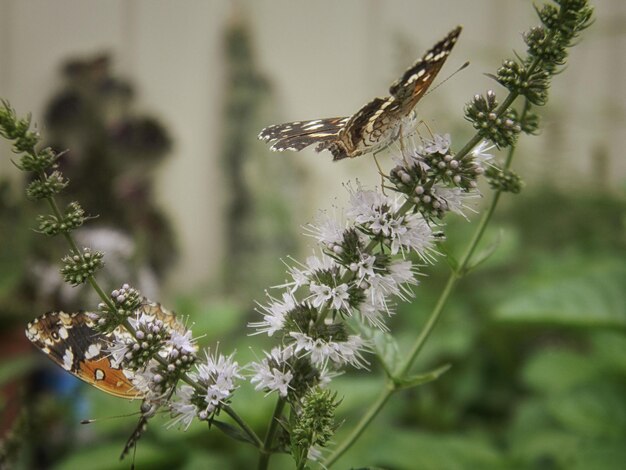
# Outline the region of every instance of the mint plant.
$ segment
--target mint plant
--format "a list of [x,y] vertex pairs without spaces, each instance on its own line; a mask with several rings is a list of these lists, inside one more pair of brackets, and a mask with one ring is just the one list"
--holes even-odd
[[[147,311],[140,293],[126,284],[108,294],[95,278],[105,255],[77,244],[71,232],[86,221],[86,212],[76,201],[61,210],[55,198],[70,183],[55,165],[58,155],[49,148],[39,149],[40,137],[27,118],[19,118],[6,101],[0,111],[0,134],[13,143],[18,168],[36,176],[27,189],[27,198],[46,202],[51,213],[39,217],[39,231],[49,236],[59,235],[66,239],[70,250],[61,262],[64,280],[73,285],[89,284],[102,300],[97,309],[88,315],[95,331],[107,339],[111,364],[127,374],[142,401],[142,425],[163,408],[172,415],[171,425],[185,429],[197,419],[259,449],[258,469],[268,469],[273,453],[289,453],[298,469],[314,466],[332,467],[354,443],[395,393],[436,379],[449,368],[447,364],[426,373],[414,374],[413,366],[439,320],[459,280],[485,260],[475,251],[504,192],[519,193],[524,184],[511,168],[520,134],[536,134],[539,121],[534,109],[547,103],[549,85],[566,61],[568,50],[576,43],[581,32],[591,24],[592,9],[586,0],[557,0],[536,10],[542,25],[530,29],[524,36],[527,47],[526,57],[507,58],[492,77],[507,91],[500,101],[493,90],[474,96],[465,107],[464,114],[476,133],[456,151],[449,134],[420,137],[411,118],[403,123],[398,142],[389,148],[395,166],[384,176],[384,185],[376,190],[350,186],[350,203],[339,218],[323,215],[307,229],[320,247],[303,262],[293,261],[288,268],[288,280],[259,307],[260,320],[249,323],[253,334],[269,335],[276,344],[253,362],[240,367],[233,354],[218,353],[216,347],[200,355],[196,342],[198,332]],[[389,360],[383,349],[396,347],[388,323],[397,301],[409,302],[428,266],[444,257],[452,270],[434,308],[408,350]],[[358,423],[342,423],[352,429],[343,442],[332,441],[339,424],[335,417],[342,398],[332,391],[334,377],[350,368],[368,369],[375,356],[387,374],[378,397],[368,408]],[[470,199],[478,197],[478,179],[485,176],[494,194],[460,260],[444,254],[445,220],[449,213],[465,215]],[[259,401],[273,397],[276,403],[263,440],[235,410],[237,389],[241,380],[249,380],[259,392]],[[500,163],[492,153],[505,151],[505,160]],[[224,422],[220,414],[229,414],[235,424]],[[140,430],[128,444],[134,446]]]

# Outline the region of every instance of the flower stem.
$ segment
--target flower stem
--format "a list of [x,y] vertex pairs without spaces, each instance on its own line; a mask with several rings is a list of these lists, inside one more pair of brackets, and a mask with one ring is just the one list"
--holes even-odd
[[271,449],[278,427],[278,420],[282,414],[282,412],[286,403],[286,399],[279,396],[272,416],[264,442],[261,448],[259,460],[257,468],[260,470],[267,470],[272,451]]

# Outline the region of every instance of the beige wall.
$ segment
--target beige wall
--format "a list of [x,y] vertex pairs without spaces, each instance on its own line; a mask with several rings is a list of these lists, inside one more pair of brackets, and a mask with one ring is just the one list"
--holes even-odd
[[[161,117],[175,138],[174,155],[161,170],[159,198],[178,228],[183,257],[172,278],[174,287],[199,285],[217,275],[221,238],[221,212],[226,188],[222,187],[216,157],[219,151],[223,80],[222,31],[235,10],[233,2],[190,0],[0,0],[0,96],[8,98],[21,114],[32,110],[37,120],[44,104],[57,84],[57,66],[66,56],[108,50],[115,54],[117,71],[135,81],[144,109]],[[420,113],[436,131],[446,132],[454,122],[457,129],[462,124],[461,109],[472,94],[497,86],[482,72],[492,72],[513,49],[523,51],[521,33],[535,20],[530,2],[497,0],[365,0],[324,1],[252,0],[238,2],[237,11],[246,15],[255,33],[257,58],[266,75],[272,79],[278,96],[278,116],[291,120],[350,114],[375,95],[384,95],[390,82],[408,65],[406,57],[415,57],[459,22],[466,28],[443,74],[448,75],[467,59],[473,64],[419,104]],[[557,77],[545,122],[544,136],[522,145],[520,168],[528,179],[545,174],[546,157],[564,180],[578,184],[591,174],[590,152],[603,144],[609,153],[612,186],[625,182],[626,166],[621,150],[626,143],[624,128],[624,89],[626,2],[619,0],[596,0],[598,19],[574,54],[564,75]],[[310,187],[302,189],[310,211],[294,224],[310,219],[316,210],[346,199],[340,183],[356,177],[368,184],[377,182],[375,167],[362,158],[332,166],[328,157],[306,152],[275,157],[297,159],[311,173]],[[0,173],[11,172],[7,147],[1,146]],[[561,137],[558,142],[551,138],[557,132]]]

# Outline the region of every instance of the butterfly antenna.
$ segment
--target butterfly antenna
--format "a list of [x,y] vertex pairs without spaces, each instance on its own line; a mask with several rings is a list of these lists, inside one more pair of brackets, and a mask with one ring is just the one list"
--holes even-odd
[[424,96],[429,94],[434,91],[450,79],[455,75],[470,65],[470,61],[466,61],[465,63],[460,66],[457,70],[452,73],[438,84],[432,87],[428,90]]
[[86,419],[80,421],[80,424],[91,424],[96,422],[108,420],[113,419],[124,418],[128,417],[135,416],[141,413],[141,411],[137,411],[135,412],[134,412],[122,415],[110,416],[100,418]]

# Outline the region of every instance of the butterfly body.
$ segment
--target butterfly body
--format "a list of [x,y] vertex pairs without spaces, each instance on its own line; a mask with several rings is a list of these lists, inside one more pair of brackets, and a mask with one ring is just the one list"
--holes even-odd
[[339,160],[376,152],[388,146],[399,136],[403,123],[410,119],[418,102],[430,86],[443,65],[457,40],[461,30],[460,26],[453,30],[433,47],[390,86],[390,96],[383,98],[375,98],[364,106],[352,116],[292,122],[268,127],[262,130],[259,139],[272,143],[271,150],[278,151],[290,150],[298,151],[316,143],[315,151],[329,150],[333,155],[333,160]]

